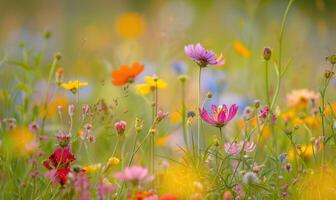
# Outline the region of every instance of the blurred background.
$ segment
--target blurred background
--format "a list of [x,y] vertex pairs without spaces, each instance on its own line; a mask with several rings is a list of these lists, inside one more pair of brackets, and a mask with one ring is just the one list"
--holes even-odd
[[[46,50],[46,62],[51,62],[54,52],[61,52],[62,58],[60,66],[65,69],[65,81],[79,77],[90,84],[84,93],[95,98],[112,96],[118,89],[111,85],[111,70],[123,63],[130,64],[135,60],[144,63],[146,68],[143,75],[157,74],[170,82],[163,104],[175,105],[177,98],[173,95],[177,85],[176,76],[171,65],[178,64],[188,67],[189,83],[188,88],[190,103],[196,96],[196,77],[197,67],[184,54],[184,45],[201,42],[207,49],[213,49],[217,54],[222,53],[227,63],[222,67],[212,67],[204,71],[203,92],[212,91],[215,95],[214,101],[221,103],[239,102],[243,104],[252,99],[264,97],[263,82],[264,63],[262,57],[262,49],[267,46],[273,49],[273,61],[277,61],[278,49],[278,41],[281,25],[281,20],[288,1],[284,0],[167,0],[134,0],[92,1],[88,0],[74,1],[61,0],[49,1],[36,0],[22,1],[0,0],[0,55],[20,58],[19,43],[24,40],[27,48]],[[327,65],[325,57],[335,52],[336,36],[335,38],[336,4],[335,0],[299,0],[294,2],[289,14],[284,39],[284,63],[290,62],[282,92],[297,88],[310,88],[318,90],[321,79],[315,74],[322,74]],[[47,42],[42,35],[47,31],[51,31],[51,37]],[[143,82],[141,77],[137,82]]]

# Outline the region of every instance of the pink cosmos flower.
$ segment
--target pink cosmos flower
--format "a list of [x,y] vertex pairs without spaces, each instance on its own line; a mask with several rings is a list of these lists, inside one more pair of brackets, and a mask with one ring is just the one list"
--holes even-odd
[[127,167],[123,170],[125,171],[119,172],[114,174],[114,177],[122,181],[130,181],[136,183],[143,182],[141,181],[148,182],[149,182],[153,180],[154,178],[154,176],[149,174],[147,169],[140,166],[130,166],[132,167]]
[[198,43],[195,45],[192,44],[185,46],[184,51],[185,49],[185,54],[196,62],[201,67],[205,67],[208,65],[223,65],[224,63],[223,59],[222,58],[222,53],[218,58],[216,55],[212,50],[207,50],[199,43]]
[[229,110],[228,110],[226,105],[224,103],[222,106],[218,106],[214,105],[211,106],[211,113],[208,113],[204,107],[202,110],[200,108],[200,116],[202,119],[204,121],[210,124],[219,128],[223,127],[225,125],[231,120],[233,119],[236,114],[238,110],[238,107],[234,104],[231,106]]
[[244,146],[244,152],[248,153],[253,152],[256,147],[256,146],[253,142],[243,141],[238,142],[240,143],[235,142],[231,142],[227,143],[224,144],[224,148],[227,153],[233,156],[239,155],[242,150]]

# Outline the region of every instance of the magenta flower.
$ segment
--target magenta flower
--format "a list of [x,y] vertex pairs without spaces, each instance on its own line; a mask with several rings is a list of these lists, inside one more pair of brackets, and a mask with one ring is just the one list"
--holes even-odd
[[198,43],[195,45],[192,44],[185,46],[184,51],[185,49],[185,54],[192,59],[201,67],[205,67],[208,65],[222,65],[224,64],[224,60],[222,58],[222,53],[218,58],[216,55],[212,50],[207,50],[199,43]]
[[130,166],[132,167],[127,167],[123,170],[125,171],[119,172],[114,174],[114,177],[122,181],[129,181],[134,183],[145,182],[149,182],[153,180],[154,178],[154,176],[149,174],[147,169],[140,166]]
[[233,119],[237,112],[238,108],[235,104],[232,105],[229,110],[228,110],[226,105],[224,103],[222,106],[218,106],[214,105],[211,106],[211,111],[210,115],[204,107],[202,110],[200,108],[200,116],[202,119],[204,121],[210,124],[219,128],[220,128],[227,124],[227,123]]

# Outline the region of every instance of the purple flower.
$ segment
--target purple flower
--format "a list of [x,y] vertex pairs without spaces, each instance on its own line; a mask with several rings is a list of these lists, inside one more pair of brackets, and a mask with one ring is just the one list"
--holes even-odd
[[207,50],[199,43],[198,43],[195,45],[192,44],[185,46],[184,51],[185,49],[185,54],[191,58],[193,60],[201,67],[205,67],[208,65],[222,65],[224,64],[224,60],[222,58],[222,53],[218,58],[216,55],[212,50]]
[[125,121],[119,120],[121,121],[117,121],[114,125],[114,127],[118,134],[121,135],[123,134],[126,128],[127,124]]
[[114,177],[122,181],[130,181],[134,183],[138,183],[142,181],[147,182],[149,182],[153,180],[154,178],[154,176],[149,174],[147,169],[140,166],[130,166],[132,167],[127,167],[123,170],[125,171],[119,172],[114,174]]
[[229,110],[225,104],[224,104],[221,106],[212,105],[211,108],[211,113],[208,113],[205,108],[200,109],[200,116],[202,119],[203,120],[211,125],[215,126],[219,128],[220,128],[227,124],[227,123],[233,119],[237,112],[238,108],[235,104],[232,105]]

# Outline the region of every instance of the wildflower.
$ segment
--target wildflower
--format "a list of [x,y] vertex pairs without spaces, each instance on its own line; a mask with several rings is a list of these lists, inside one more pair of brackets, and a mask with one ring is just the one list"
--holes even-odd
[[249,49],[241,42],[240,41],[236,41],[233,43],[233,47],[236,53],[241,56],[245,58],[247,58],[251,57],[251,53]]
[[108,164],[109,166],[113,165],[117,165],[121,162],[120,161],[117,157],[111,157],[110,159],[109,157]]
[[248,173],[244,174],[243,179],[242,178],[243,183],[247,184],[247,185],[259,183],[259,179],[257,175],[253,172],[246,172]]
[[91,143],[95,143],[96,141],[96,136],[95,136],[91,134],[90,133],[87,137],[88,141]]
[[147,169],[140,166],[132,166],[130,167],[126,167],[123,172],[118,172],[114,174],[115,178],[116,178],[122,181],[129,181],[135,184],[137,184],[141,182],[149,182],[153,180],[154,178],[154,176],[149,174]]
[[161,196],[159,200],[178,200],[180,199],[176,196],[171,194],[165,194]]
[[112,84],[117,86],[121,86],[125,85],[129,83],[133,83],[134,79],[144,70],[144,66],[143,65],[136,62],[129,67],[128,65],[124,64],[120,65],[120,68],[116,70],[112,71]]
[[105,177],[99,184],[97,188],[98,194],[98,199],[100,200],[104,200],[106,196],[110,194],[115,192],[116,190],[116,186],[111,184]]
[[145,23],[144,18],[140,13],[132,12],[126,12],[119,16],[118,17],[116,20],[115,26],[117,33],[118,33],[123,37],[127,39],[135,39],[142,35],[144,31],[145,27]]
[[125,121],[119,120],[121,121],[117,121],[114,125],[115,130],[117,131],[118,135],[122,135],[124,132],[126,128],[127,124]]
[[90,192],[89,194],[90,187],[90,183],[86,175],[82,172],[79,172],[75,174],[74,181],[75,190],[77,191],[80,197],[78,198],[81,200],[89,200],[90,198]]
[[167,87],[167,83],[163,80],[153,76],[145,76],[144,79],[145,83],[144,84],[140,84],[136,85],[136,89],[139,94],[145,95],[150,93],[157,89],[162,89]]
[[68,90],[72,92],[74,94],[78,93],[77,92],[80,88],[81,87],[87,86],[89,84],[86,82],[81,82],[78,80],[74,80],[76,81],[69,81],[66,83],[62,83],[61,86],[62,87],[66,90]]
[[101,169],[101,165],[102,164],[98,163],[96,164],[95,164],[84,166],[82,168],[83,171],[87,173],[93,173],[100,169]]
[[226,105],[224,103],[222,106],[218,106],[214,105],[211,106],[212,115],[210,116],[208,112],[207,112],[204,107],[202,110],[200,109],[199,108],[200,116],[202,119],[203,120],[209,124],[220,128],[224,126],[230,121],[233,119],[237,112],[238,108],[235,104],[231,106],[229,110],[228,110]]
[[135,196],[133,199],[132,195],[133,196],[131,193],[128,199],[129,200],[135,199],[138,200],[157,200],[159,199],[157,194],[155,192],[151,191],[140,191],[136,192],[134,196]]
[[306,108],[310,102],[313,105],[317,103],[320,97],[320,95],[319,94],[309,90],[305,89],[301,89],[299,90],[294,90],[287,94],[286,99],[288,105],[293,107],[302,108]]
[[90,108],[90,106],[86,104],[87,105],[83,105],[82,108],[82,112],[84,116],[88,114],[89,114]]
[[70,135],[69,134],[64,132],[59,132],[61,133],[58,133],[56,137],[58,141],[60,146],[62,147],[66,147],[69,143],[70,139]]
[[172,124],[176,124],[180,122],[181,120],[181,113],[177,111],[173,112],[170,114],[170,121]]
[[224,62],[222,59],[222,53],[218,58],[216,55],[212,50],[207,50],[199,43],[198,43],[195,45],[192,44],[185,46],[184,51],[185,49],[185,54],[193,60],[201,67],[205,67],[208,65],[219,65],[219,66],[224,64]]
[[263,51],[263,57],[266,61],[270,60],[272,53],[272,52],[271,48],[267,47],[265,47]]
[[55,172],[54,175],[55,181],[59,183],[63,186],[66,182],[68,177],[68,175],[70,172],[70,165],[75,159],[74,155],[71,152],[69,147],[61,148],[63,147],[59,147],[55,149],[54,153],[50,156],[48,160],[43,161],[43,165],[49,170],[53,170]]
[[242,150],[244,147],[244,151],[247,153],[253,152],[256,147],[256,146],[253,142],[243,141],[238,142],[240,143],[235,142],[231,142],[227,143],[224,144],[224,148],[227,153],[234,156],[238,155]]
[[31,122],[28,126],[29,130],[34,133],[37,133],[40,127],[38,123],[36,122]]
[[159,123],[160,122],[168,116],[168,112],[165,112],[161,110],[160,109],[157,113],[157,123]]

